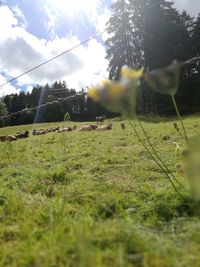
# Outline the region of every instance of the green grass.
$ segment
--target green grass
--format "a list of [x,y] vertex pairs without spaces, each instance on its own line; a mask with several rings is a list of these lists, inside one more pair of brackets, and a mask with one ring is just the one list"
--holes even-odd
[[[30,136],[30,138],[10,143],[0,143],[0,266],[18,267],[41,266],[49,267],[66,266],[95,267],[104,266],[113,267],[130,266],[147,267],[200,266],[200,207],[188,207],[174,191],[169,182],[155,164],[138,141],[127,122],[125,131],[120,130],[120,120],[114,120],[113,125],[113,130],[105,132],[81,132],[75,131],[61,134],[52,133],[42,136]],[[152,143],[170,169],[175,172],[174,161],[174,148],[173,141],[181,143],[180,137],[176,132],[171,121],[158,122],[143,122]],[[185,125],[189,135],[199,135],[200,129],[200,117],[191,117],[184,120]],[[34,127],[29,125],[4,128],[0,129],[0,135],[14,133],[21,130],[30,130]],[[68,123],[53,123],[33,126],[39,128],[45,128],[55,125],[64,125]],[[179,180],[187,186],[187,181],[178,176]],[[163,140],[163,135],[169,135],[169,140]]]

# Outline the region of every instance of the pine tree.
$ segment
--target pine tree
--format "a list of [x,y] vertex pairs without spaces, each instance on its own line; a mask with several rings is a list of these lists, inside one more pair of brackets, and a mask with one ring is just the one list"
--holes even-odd
[[3,100],[0,99],[0,116],[5,116],[9,113],[8,112],[6,105]]
[[199,54],[200,54],[200,12],[195,22],[195,25],[192,32],[192,36],[193,50],[193,55],[196,56]]
[[[193,108],[194,112],[199,112],[200,108],[200,89],[199,91],[200,85],[200,63],[199,63],[194,66],[191,67],[193,67],[192,78],[191,76],[192,86],[189,88],[193,88],[192,89],[191,95],[193,95],[191,104]],[[200,12],[195,22],[195,24],[192,31],[192,49],[193,55],[194,57],[199,56],[200,56]]]
[[137,67],[141,65],[140,58],[141,60],[140,53],[141,55],[140,47],[137,42],[137,32],[133,30],[133,28],[130,22],[131,20],[132,12],[131,14],[130,4],[124,0],[118,0],[114,5],[113,10],[113,14],[107,24],[107,31],[110,35],[106,43],[107,47],[107,55],[106,57],[109,61],[109,65],[108,69],[109,73],[109,79],[118,79],[119,77],[121,68],[125,65],[129,67]]

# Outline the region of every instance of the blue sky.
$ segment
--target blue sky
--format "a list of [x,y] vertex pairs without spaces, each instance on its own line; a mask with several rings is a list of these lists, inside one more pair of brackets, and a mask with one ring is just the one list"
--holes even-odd
[[[71,9],[74,14],[74,8],[78,8],[80,2],[84,3],[83,0],[75,1],[76,3],[73,8],[71,8],[72,4],[73,0],[57,0],[36,0],[32,1],[24,0],[4,0],[3,3],[9,5],[10,7],[14,6],[18,6],[26,18],[28,23],[27,27],[27,31],[28,31],[40,38],[49,39],[51,34],[46,24],[49,19],[49,15],[54,16],[56,21],[55,29],[57,37],[62,37],[66,36],[70,31],[75,35],[79,36],[80,38],[84,38],[88,35],[95,34],[96,30],[94,23],[94,18],[91,19],[91,11],[95,12],[94,17],[98,14],[102,15],[102,13],[105,8],[109,9],[110,5],[112,4],[112,0],[104,0],[99,1],[93,0],[85,1],[89,3],[93,2],[94,3],[90,9],[90,10],[80,8],[80,10],[77,10],[76,14],[69,15]],[[59,1],[64,3],[60,5],[56,3],[60,2]],[[66,10],[62,8],[66,8]]]
[[[105,23],[108,19],[111,13],[110,7],[114,0],[10,0],[2,0],[3,5],[0,8],[0,84],[13,77],[69,48],[94,35],[105,28]],[[105,48],[103,44],[104,35],[102,39],[92,40],[86,45],[77,49],[61,58],[50,63],[44,67],[35,71],[0,89],[0,96],[14,92],[18,92],[22,89],[31,90],[33,84],[42,84],[54,82],[56,80],[65,80],[71,88],[80,89],[97,82],[107,77],[107,66],[108,62],[105,59]],[[180,10],[185,9],[193,15],[197,15],[200,10],[200,0],[175,0],[175,6]]]

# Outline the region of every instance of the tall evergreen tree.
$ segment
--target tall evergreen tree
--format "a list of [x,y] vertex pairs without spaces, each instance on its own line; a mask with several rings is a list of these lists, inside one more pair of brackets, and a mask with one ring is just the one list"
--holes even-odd
[[0,100],[0,127],[5,126],[6,122],[6,119],[1,119],[2,116],[6,116],[8,113],[8,111],[5,103],[1,98]]
[[[192,72],[193,70],[191,79],[192,81],[192,91],[191,95],[193,95],[191,105],[194,109],[194,112],[196,112],[200,110],[200,63],[199,63],[194,66],[191,67],[193,67]],[[195,24],[192,31],[192,49],[193,55],[194,57],[199,56],[200,56],[200,12],[195,22]]]
[[193,50],[193,55],[196,56],[199,54],[200,54],[200,12],[196,20],[195,25],[192,32],[192,36]]
[[0,116],[5,116],[9,113],[8,112],[6,105],[4,101],[0,99]]
[[107,55],[106,57],[109,61],[109,65],[108,69],[109,73],[109,79],[118,79],[119,77],[121,68],[125,65],[129,67],[137,67],[141,65],[141,54],[140,47],[138,44],[137,32],[133,30],[133,28],[130,22],[132,15],[130,11],[130,5],[127,1],[123,0],[118,0],[113,7],[114,12],[107,24],[107,30],[110,35],[106,42],[107,50]]

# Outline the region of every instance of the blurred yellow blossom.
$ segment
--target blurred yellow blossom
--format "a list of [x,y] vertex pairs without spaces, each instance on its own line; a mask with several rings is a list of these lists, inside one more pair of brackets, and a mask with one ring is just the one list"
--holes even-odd
[[88,96],[94,100],[95,101],[99,101],[99,97],[97,88],[95,87],[91,87],[89,91],[88,92]]
[[121,78],[118,82],[109,80],[102,81],[101,84],[90,88],[87,95],[95,101],[99,102],[106,108],[111,111],[120,113],[126,117],[135,117],[136,111],[137,92],[140,85],[140,79],[143,74],[143,70],[132,70],[128,68],[123,68],[121,72]]
[[133,70],[129,68],[122,68],[121,73],[121,77],[129,78],[130,79],[134,79],[134,80],[142,77],[143,73],[143,69]]

